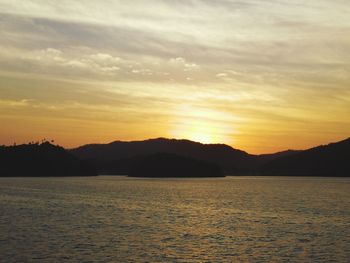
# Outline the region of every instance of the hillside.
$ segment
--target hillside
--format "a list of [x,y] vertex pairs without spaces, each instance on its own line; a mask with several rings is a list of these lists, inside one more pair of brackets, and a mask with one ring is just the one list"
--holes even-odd
[[15,146],[0,146],[0,176],[18,176],[22,177],[31,176],[88,176],[97,175],[96,169],[91,165],[84,161],[80,160],[68,152],[63,148],[46,142],[41,144],[26,144]]
[[350,176],[350,137],[348,139],[338,142],[316,147],[290,155],[279,157],[263,165],[259,170],[260,173],[266,175],[280,175],[303,176]]
[[270,154],[256,155],[252,155],[224,144],[203,144],[187,140],[182,140],[160,138],[141,141],[135,141],[127,142],[117,141],[107,144],[93,144],[82,146],[69,151],[80,159],[86,160],[95,165],[100,173],[105,174],[128,174],[140,157],[160,153],[167,153],[195,159],[217,164],[223,171],[227,175],[287,175],[306,176],[310,175],[331,176],[349,176],[350,150],[350,139],[301,151],[289,150]]
[[158,153],[169,153],[201,160],[217,164],[223,169],[226,174],[233,174],[242,171],[249,170],[256,161],[255,156],[240,150],[235,149],[225,144],[203,144],[187,140],[182,140],[160,138],[141,141],[126,142],[117,141],[107,144],[93,144],[82,146],[69,151],[81,159],[89,160],[95,163],[99,168],[106,171],[108,166],[113,171],[113,164],[119,167],[127,160],[136,156],[141,156],[150,155]]
[[134,177],[156,177],[160,178],[171,177],[184,177],[188,178],[195,177],[224,177],[223,173],[218,165],[203,161],[187,157],[180,156],[175,154],[163,153],[156,154],[140,157],[134,164],[130,171],[129,176]]

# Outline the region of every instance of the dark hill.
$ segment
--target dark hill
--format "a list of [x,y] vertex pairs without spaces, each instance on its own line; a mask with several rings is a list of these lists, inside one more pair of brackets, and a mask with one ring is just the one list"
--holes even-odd
[[283,157],[294,155],[294,154],[302,152],[301,150],[286,150],[280,152],[269,154],[264,154],[256,155],[255,157],[255,161],[252,165],[254,172],[255,170],[254,174],[257,174],[260,168],[266,164],[276,159]]
[[175,154],[163,153],[159,153],[157,154],[149,155],[144,157],[140,157],[134,164],[131,169],[129,176],[134,177],[156,177],[160,178],[167,177],[184,177],[188,178],[193,177],[224,177],[223,173],[219,166],[203,161],[181,156]]
[[296,151],[290,150],[272,154],[252,155],[223,144],[203,144],[187,140],[180,140],[159,138],[142,141],[136,141],[126,142],[118,141],[107,144],[93,144],[82,146],[78,148],[70,150],[74,155],[91,163],[95,164],[99,172],[105,174],[128,174],[131,170],[139,156],[153,155],[159,153],[169,153],[217,164],[223,170],[224,174],[231,175],[313,175],[336,176],[350,176],[348,165],[350,162],[349,155],[350,157],[349,139],[340,142],[318,147],[303,151]]
[[23,177],[30,176],[88,176],[97,175],[96,169],[92,166],[70,154],[63,148],[46,142],[41,144],[26,144],[15,146],[0,146],[0,176],[19,176]]
[[182,140],[160,138],[147,140],[127,142],[117,141],[107,144],[92,144],[79,147],[70,151],[79,158],[89,160],[97,164],[99,171],[109,172],[114,170],[114,172],[118,170],[120,166],[123,166],[123,161],[137,156],[148,155],[159,153],[169,153],[206,161],[217,164],[221,167],[226,174],[234,174],[249,170],[253,167],[256,162],[255,156],[240,150],[235,149],[225,144],[203,144],[187,140]]
[[336,143],[320,146],[303,151],[290,155],[279,157],[267,163],[260,168],[260,173],[267,175],[280,175],[303,176],[350,176],[350,138]]

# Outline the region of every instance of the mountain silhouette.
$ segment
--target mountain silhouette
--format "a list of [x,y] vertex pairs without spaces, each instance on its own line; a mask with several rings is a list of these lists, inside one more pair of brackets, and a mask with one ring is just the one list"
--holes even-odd
[[99,170],[107,173],[127,171],[127,166],[133,164],[133,157],[150,155],[160,153],[169,153],[205,161],[219,165],[225,174],[234,174],[251,169],[253,163],[256,163],[255,156],[240,150],[235,149],[225,144],[204,144],[187,140],[181,140],[161,138],[139,141],[133,141],[129,142],[117,141],[107,144],[91,144],[72,149],[70,152],[79,158],[84,159],[96,164]]
[[154,155],[160,153],[167,153],[200,160],[218,165],[226,175],[313,175],[336,176],[350,176],[348,165],[350,156],[349,139],[340,142],[305,150],[289,150],[271,154],[253,155],[224,144],[204,144],[187,140],[181,140],[161,138],[139,141],[133,141],[129,142],[117,141],[106,144],[92,144],[86,145],[70,150],[71,153],[80,158],[86,160],[95,165],[101,174],[113,174],[117,175],[126,174],[130,174],[131,170],[140,159],[140,156]]
[[0,146],[0,176],[18,176],[22,177],[31,176],[88,176],[97,175],[96,168],[85,161],[80,160],[61,147],[52,145],[48,141],[41,144],[26,144],[15,146]]
[[48,142],[40,144],[26,144],[15,146],[0,146],[0,176],[84,176],[101,174],[120,175],[166,177],[164,176],[185,177],[235,175],[270,175],[311,176],[350,176],[350,138],[336,143],[316,147],[302,151],[289,150],[272,154],[252,155],[224,144],[204,144],[187,140],[182,140],[160,138],[141,141],[122,142],[118,141],[107,144],[90,144],[69,150],[53,145]]
[[214,164],[199,160],[187,157],[180,156],[175,154],[163,153],[158,153],[156,154],[150,155],[143,157],[141,157],[135,162],[130,171],[129,176],[134,177],[201,177],[223,177],[224,175],[222,171],[219,166]]
[[316,147],[306,150],[297,152],[294,154],[280,157],[263,164],[259,169],[259,173],[266,175],[279,175],[302,176],[350,176],[350,137],[348,139],[338,142]]

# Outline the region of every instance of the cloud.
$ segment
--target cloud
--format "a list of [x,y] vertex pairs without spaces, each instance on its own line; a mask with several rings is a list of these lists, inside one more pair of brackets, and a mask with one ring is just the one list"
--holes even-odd
[[81,73],[102,74],[111,75],[115,74],[120,70],[120,66],[123,65],[123,61],[118,57],[114,57],[109,54],[103,53],[99,53],[87,55],[81,54],[75,55],[73,56],[62,51],[54,48],[45,48],[47,49],[32,51],[34,52],[28,52],[22,56],[22,60],[31,63],[36,64],[36,67],[52,67],[53,72],[57,71],[57,67],[64,73],[76,69]]
[[183,71],[192,71],[199,70],[200,68],[200,66],[195,63],[191,63],[187,61],[186,60],[185,58],[181,57],[177,57],[175,58],[171,58],[169,61],[170,66],[177,67],[181,68]]
[[[219,114],[237,116],[243,121],[247,135],[258,136],[259,130],[279,134],[275,129],[280,123],[281,133],[309,130],[306,124],[319,128],[322,122],[327,123],[322,130],[337,130],[341,134],[350,128],[345,113],[349,113],[350,55],[350,41],[349,4],[342,0],[328,1],[324,0],[296,1],[275,0],[271,1],[205,0],[174,1],[170,0],[130,1],[107,0],[102,2],[90,0],[83,1],[3,0],[0,4],[0,74],[1,78],[0,91],[3,113],[17,108],[23,114],[44,114],[45,110],[77,119],[89,116],[118,123],[125,119],[136,122],[144,117],[160,119],[169,124],[176,111],[172,110],[177,105],[184,103],[200,109],[209,108]],[[226,129],[238,130],[233,121]],[[57,110],[49,109],[51,104]],[[25,113],[24,108],[31,109]]]
[[220,73],[216,74],[216,77],[223,78],[227,77],[227,73]]

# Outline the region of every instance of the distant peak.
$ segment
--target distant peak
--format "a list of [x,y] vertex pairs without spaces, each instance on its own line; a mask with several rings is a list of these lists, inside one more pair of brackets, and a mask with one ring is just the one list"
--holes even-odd
[[108,146],[112,147],[119,144],[140,144],[138,143],[144,144],[142,143],[151,144],[180,144],[195,145],[203,147],[207,147],[212,149],[215,148],[220,148],[224,150],[231,151],[237,151],[245,154],[249,154],[242,150],[236,149],[226,144],[220,143],[203,143],[186,139],[169,138],[163,137],[156,137],[158,138],[153,138],[142,140],[137,140],[127,141],[117,140],[109,143],[101,144],[89,144],[75,148],[78,149],[83,147],[104,146]]

